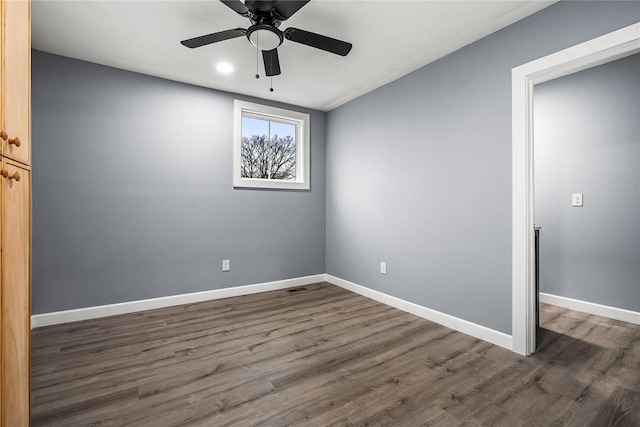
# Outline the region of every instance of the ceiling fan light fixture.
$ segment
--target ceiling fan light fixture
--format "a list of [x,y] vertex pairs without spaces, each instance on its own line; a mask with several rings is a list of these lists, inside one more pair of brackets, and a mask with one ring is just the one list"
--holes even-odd
[[229,74],[233,72],[233,66],[229,63],[225,62],[221,62],[216,65],[216,70],[222,74]]
[[251,26],[247,30],[247,37],[252,44],[259,49],[265,51],[269,51],[274,49],[281,45],[284,39],[282,32],[276,28],[269,25],[259,24]]

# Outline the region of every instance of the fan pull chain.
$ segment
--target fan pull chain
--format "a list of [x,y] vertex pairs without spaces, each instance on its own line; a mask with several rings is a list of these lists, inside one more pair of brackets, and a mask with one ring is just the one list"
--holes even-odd
[[256,73],[255,78],[258,79],[259,79],[259,36],[259,32],[257,32],[256,37]]
[[272,92],[274,91],[273,86],[273,56],[275,55],[271,55],[270,58],[270,66],[272,75],[270,77],[270,92]]

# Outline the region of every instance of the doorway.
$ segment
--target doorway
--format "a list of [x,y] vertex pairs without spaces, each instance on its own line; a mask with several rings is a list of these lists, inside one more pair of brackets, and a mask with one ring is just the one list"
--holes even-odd
[[528,356],[536,350],[536,304],[534,232],[533,133],[533,91],[534,85],[613,61],[640,52],[640,23],[638,23],[522,65],[512,70],[512,351]]
[[[552,305],[544,306],[549,313],[563,313],[563,308],[631,323],[640,323],[640,289],[637,284],[640,271],[640,124],[640,53],[534,86],[534,219],[536,226],[536,243],[541,232],[544,251],[536,251],[536,273],[540,302]],[[551,326],[544,322],[556,318],[545,316],[537,332],[538,352],[540,348],[540,335],[548,333]]]

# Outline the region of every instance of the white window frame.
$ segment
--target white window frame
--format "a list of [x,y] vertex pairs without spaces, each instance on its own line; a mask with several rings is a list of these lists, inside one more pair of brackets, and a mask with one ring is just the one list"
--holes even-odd
[[[310,186],[310,171],[309,167],[310,152],[309,148],[310,134],[310,118],[309,114],[248,102],[234,100],[234,137],[233,141],[234,147],[233,182],[234,188],[260,188],[294,190],[308,190]],[[296,180],[285,180],[250,178],[242,178],[241,171],[242,117],[244,116],[275,121],[296,125]]]

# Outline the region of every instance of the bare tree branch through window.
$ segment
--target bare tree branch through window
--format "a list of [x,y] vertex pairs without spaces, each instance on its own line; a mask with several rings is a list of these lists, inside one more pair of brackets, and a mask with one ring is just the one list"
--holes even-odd
[[241,143],[241,176],[244,178],[253,178],[283,180],[296,180],[296,141],[290,136],[281,137],[274,135],[270,138],[266,135],[253,135],[250,137],[243,137]]

